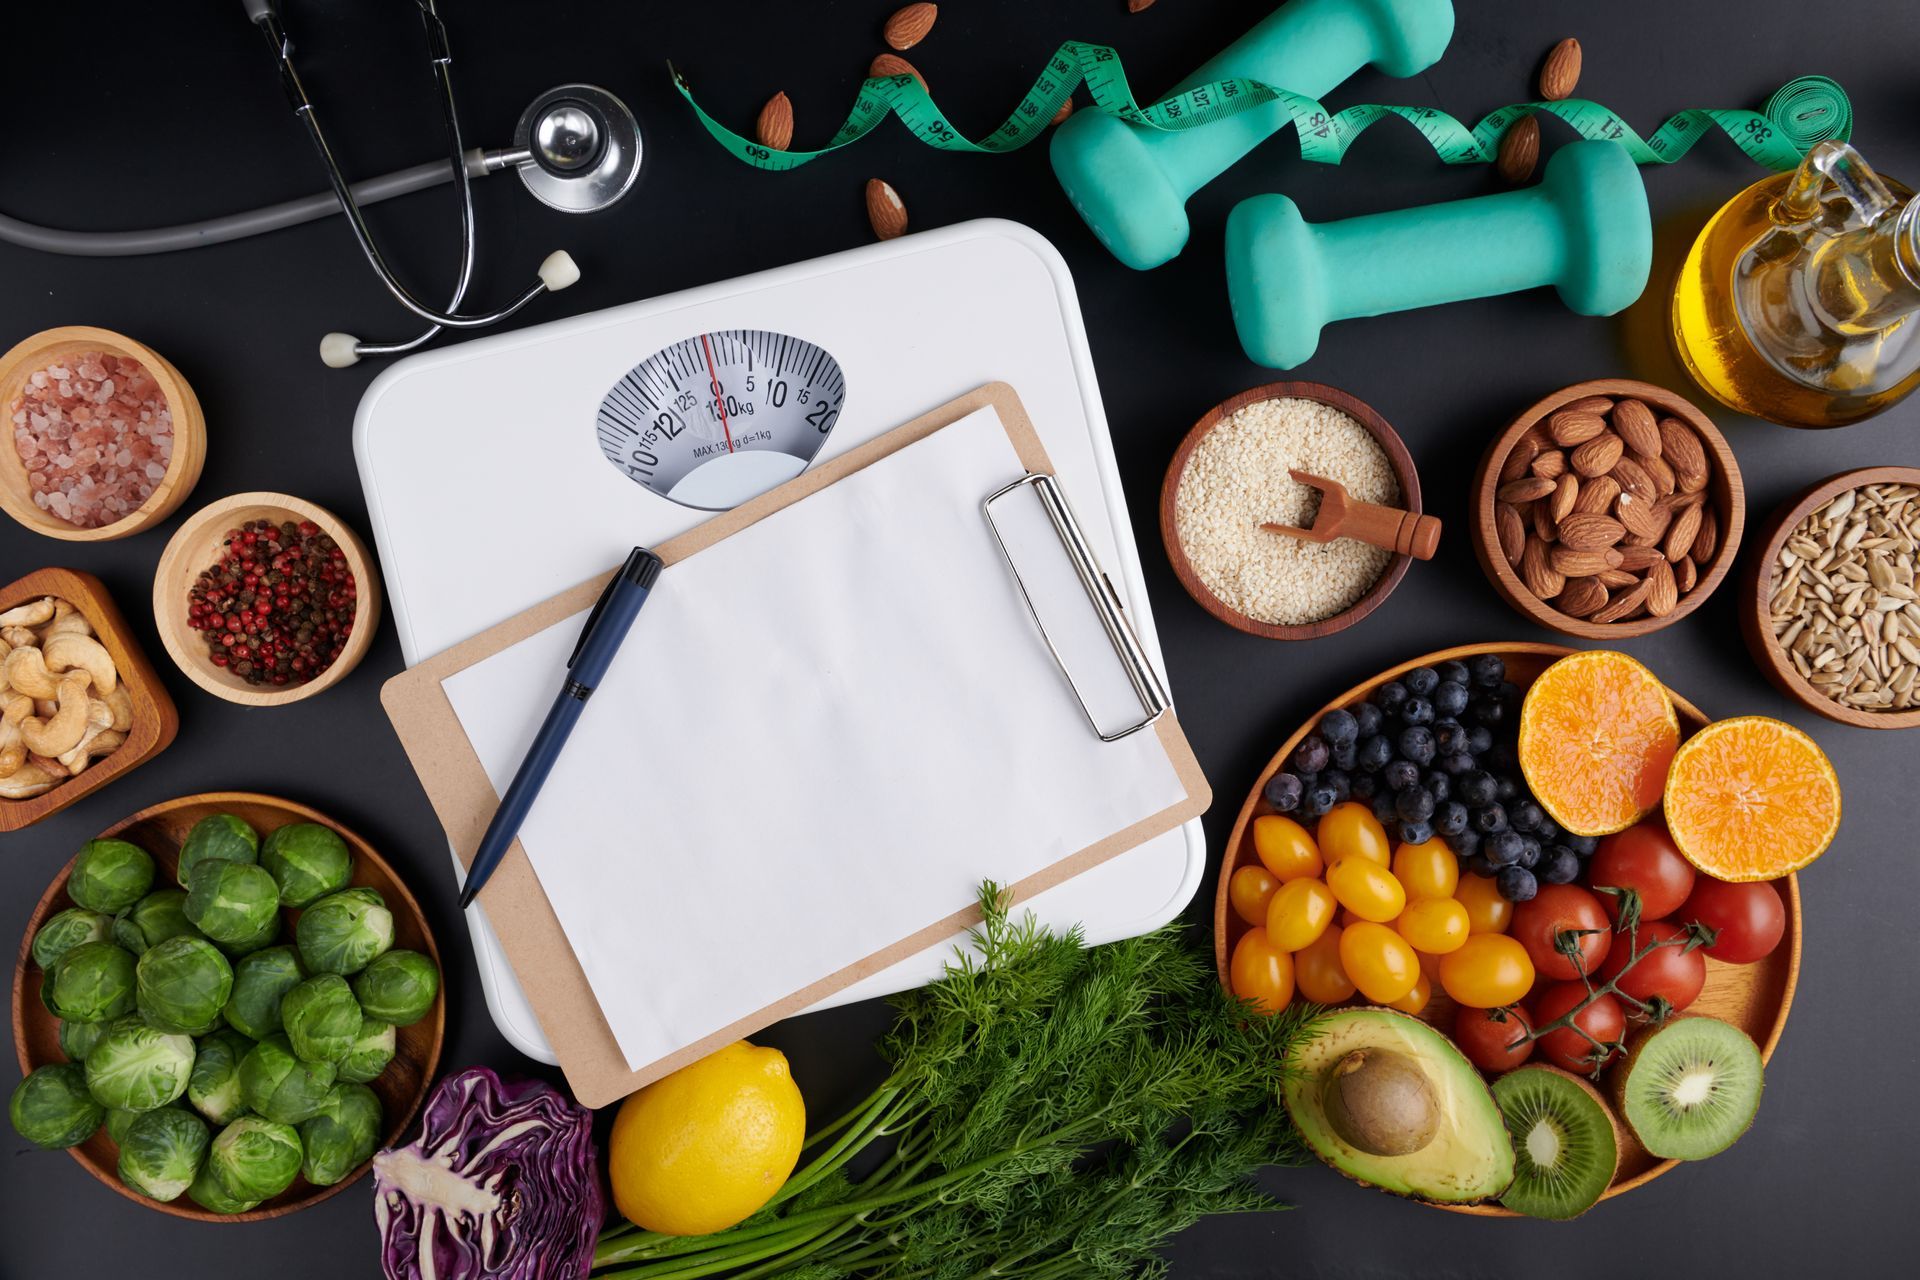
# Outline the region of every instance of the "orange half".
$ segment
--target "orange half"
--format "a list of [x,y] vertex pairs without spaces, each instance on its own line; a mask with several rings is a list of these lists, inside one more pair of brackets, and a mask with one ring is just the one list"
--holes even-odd
[[1805,868],[1829,847],[1840,823],[1842,804],[1837,775],[1821,748],[1803,731],[1770,717],[1748,716],[1717,721],[1690,738],[1673,758],[1665,799],[1665,820],[1679,850],[1701,871],[1725,881],[1765,881]]
[[1574,835],[1604,836],[1633,825],[1659,805],[1679,737],[1678,721],[1668,692],[1649,669],[1623,652],[1596,650],[1572,654],[1553,663],[1535,681],[1524,698],[1518,729],[1518,753],[1523,774],[1536,799],[1559,826]]

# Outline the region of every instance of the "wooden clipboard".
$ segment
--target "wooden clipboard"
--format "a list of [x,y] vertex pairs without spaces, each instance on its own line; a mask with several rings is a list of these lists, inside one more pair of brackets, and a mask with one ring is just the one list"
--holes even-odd
[[[493,873],[487,897],[490,922],[577,1099],[588,1107],[603,1107],[656,1079],[978,923],[978,906],[964,908],[640,1070],[630,1069],[526,853],[517,842]],[[382,689],[382,702],[462,865],[469,865],[499,799],[442,686],[445,679],[591,607],[610,574],[579,585],[393,677]],[[988,384],[810,470],[793,480],[654,548],[669,567],[984,407],[994,407],[1023,467],[1036,474],[1053,470],[1025,409],[1010,385]],[[1204,813],[1211,801],[1210,788],[1171,709],[1151,725],[1167,755],[1186,799],[1066,857],[1009,887],[1016,900],[1028,898]]]

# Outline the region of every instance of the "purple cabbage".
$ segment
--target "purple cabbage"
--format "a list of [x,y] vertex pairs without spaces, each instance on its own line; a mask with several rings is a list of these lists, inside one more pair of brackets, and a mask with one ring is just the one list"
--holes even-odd
[[491,1069],[475,1066],[444,1078],[428,1098],[410,1144],[381,1151],[374,1157],[376,1222],[381,1234],[384,1275],[390,1280],[579,1280],[587,1275],[605,1213],[592,1134],[592,1113],[540,1080],[505,1082]]

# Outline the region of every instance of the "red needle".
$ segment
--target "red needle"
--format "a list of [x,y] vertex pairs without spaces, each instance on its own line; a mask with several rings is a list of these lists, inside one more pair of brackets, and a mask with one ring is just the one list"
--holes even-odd
[[731,438],[730,429],[724,403],[724,396],[720,394],[714,359],[708,335],[703,334],[701,340],[712,385],[715,390],[715,404],[726,438],[729,453],[735,452]]

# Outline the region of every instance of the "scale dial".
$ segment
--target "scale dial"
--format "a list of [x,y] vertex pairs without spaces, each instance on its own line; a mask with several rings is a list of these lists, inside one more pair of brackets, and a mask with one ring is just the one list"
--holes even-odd
[[681,340],[648,356],[617,382],[600,403],[596,431],[604,457],[625,475],[656,494],[697,510],[730,509],[800,474],[819,451],[837,421],[845,398],[845,379],[837,361],[822,348],[792,336],[764,330],[737,329],[709,332]]

